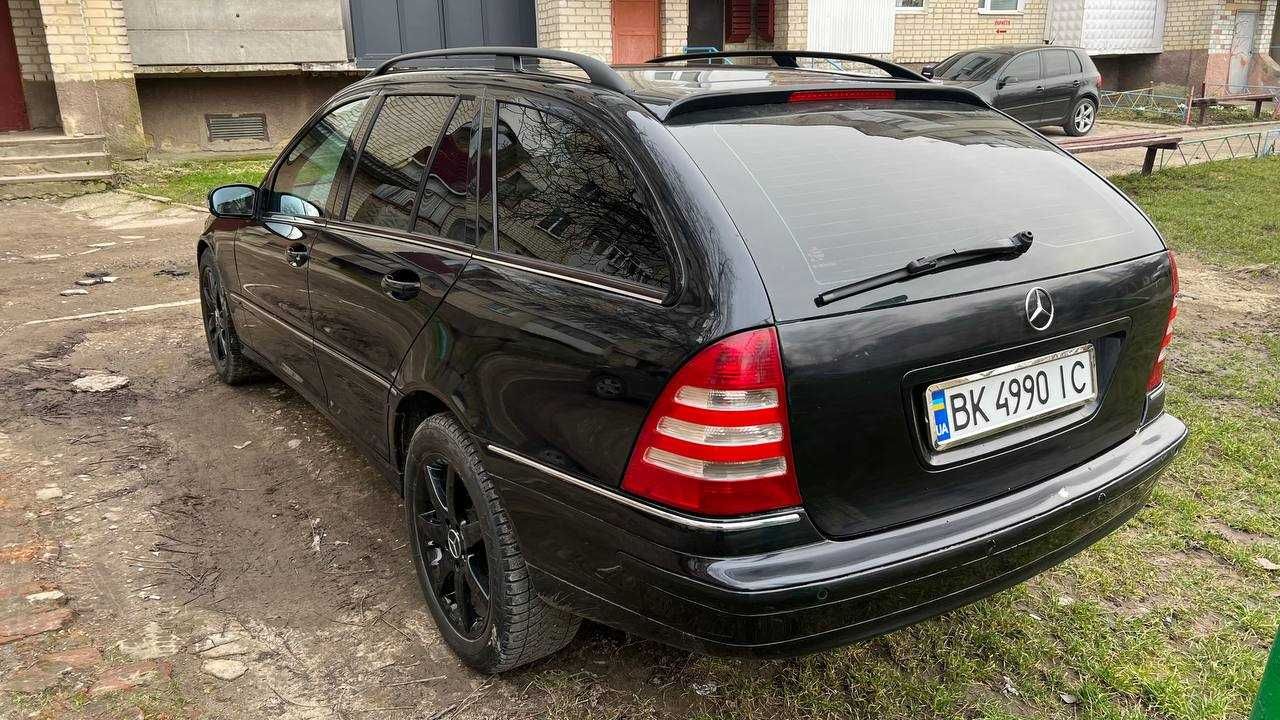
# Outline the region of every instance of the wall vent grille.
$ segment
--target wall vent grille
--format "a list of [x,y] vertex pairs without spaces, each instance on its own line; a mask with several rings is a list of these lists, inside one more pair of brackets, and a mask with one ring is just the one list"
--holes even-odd
[[265,114],[254,113],[250,114],[205,114],[209,141],[228,140],[268,140],[267,124]]

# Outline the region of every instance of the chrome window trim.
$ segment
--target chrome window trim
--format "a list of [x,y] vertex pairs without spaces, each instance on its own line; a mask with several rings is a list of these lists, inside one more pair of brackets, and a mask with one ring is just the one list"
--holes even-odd
[[658,305],[664,305],[666,299],[628,290],[602,283],[598,283],[578,277],[559,273],[528,265],[509,261],[504,258],[497,257],[487,252],[475,254],[475,259],[509,268],[528,272],[612,293]]
[[792,509],[775,514],[736,520],[705,520],[677,514],[637,500],[622,494],[585,481],[516,453],[488,443],[487,449],[491,452],[593,493],[605,497],[628,507],[691,529],[731,532],[764,528],[798,522],[801,518],[800,513]]

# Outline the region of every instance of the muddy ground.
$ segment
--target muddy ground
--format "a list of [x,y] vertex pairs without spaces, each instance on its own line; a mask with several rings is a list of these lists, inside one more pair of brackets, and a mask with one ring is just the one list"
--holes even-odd
[[[495,679],[464,668],[441,642],[422,601],[408,554],[399,496],[311,407],[279,382],[227,388],[213,375],[199,323],[193,249],[203,218],[192,211],[118,193],[64,200],[0,204],[0,516],[0,685],[23,693],[0,692],[0,718],[183,717],[280,718],[626,716],[683,716],[707,709],[695,657],[588,623],[567,650],[530,668]],[[1186,309],[1204,319],[1232,317],[1253,291],[1249,280],[1186,263],[1183,283],[1201,302]],[[126,387],[102,393],[75,392],[73,381],[103,374],[129,378]],[[64,297],[60,293],[91,272],[110,272],[118,281],[88,288],[88,295]],[[74,317],[132,308],[137,311]],[[1274,302],[1275,282],[1264,291]]]

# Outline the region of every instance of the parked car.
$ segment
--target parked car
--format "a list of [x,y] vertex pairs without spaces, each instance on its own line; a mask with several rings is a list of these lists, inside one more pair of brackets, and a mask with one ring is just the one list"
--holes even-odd
[[[494,673],[536,660],[568,644],[583,617],[677,646],[707,653],[789,655],[857,641],[945,612],[1019,582],[1086,548],[1134,515],[1187,435],[1184,425],[1164,411],[1163,369],[1176,309],[1177,267],[1153,225],[1125,196],[1041,136],[995,112],[974,94],[875,59],[888,78],[795,69],[798,53],[769,53],[782,67],[689,64],[680,58],[617,69],[569,52],[481,47],[398,57],[322,105],[259,185],[218,187],[208,198],[213,217],[198,242],[202,311],[213,364],[223,381],[239,385],[265,368],[317,406],[403,492],[410,552],[428,605],[446,642],[472,667]],[[457,62],[496,55],[496,65],[389,71],[446,55]],[[576,75],[533,64],[550,59],[577,65]]]
[[1037,45],[999,45],[971,49],[957,53],[937,64],[923,66],[922,74],[944,84],[967,88],[997,108],[1034,127],[1058,126],[1071,136],[1086,136],[1095,126],[1102,83],[1101,75],[1085,50],[1079,48]]

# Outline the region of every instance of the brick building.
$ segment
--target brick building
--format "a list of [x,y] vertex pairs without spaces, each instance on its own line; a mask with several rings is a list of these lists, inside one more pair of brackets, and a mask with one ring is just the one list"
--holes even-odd
[[[1280,85],[1280,32],[1275,21],[1277,0],[292,0],[282,4],[249,0],[0,0],[0,131],[33,128],[98,139],[114,156],[137,157],[150,148],[165,151],[248,151],[273,149],[290,137],[318,103],[389,56],[409,50],[466,45],[535,45],[579,51],[610,62],[634,62],[690,47],[821,49],[872,54],[919,66],[976,44],[1053,42],[1085,46],[1102,70],[1109,88],[1139,87],[1156,81],[1186,86],[1207,82],[1215,86]],[[108,169],[93,147],[76,146],[76,159],[35,167],[37,175],[74,169],[91,175]],[[0,162],[0,186],[9,173]]]

